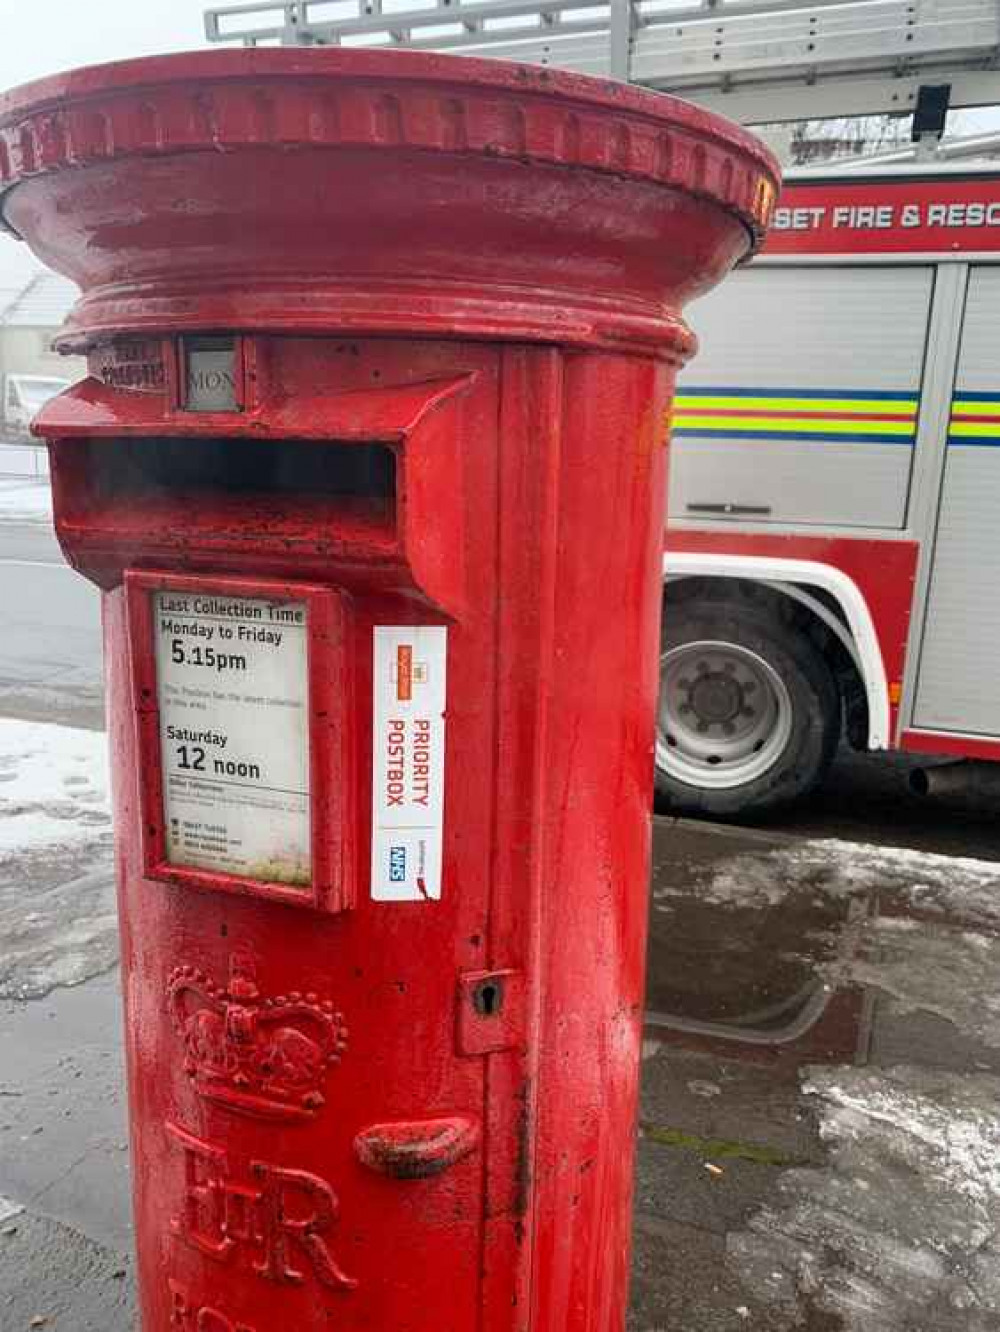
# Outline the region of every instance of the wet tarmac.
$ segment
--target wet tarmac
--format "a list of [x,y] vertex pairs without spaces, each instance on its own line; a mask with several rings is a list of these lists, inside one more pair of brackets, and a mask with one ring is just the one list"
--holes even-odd
[[632,1328],[637,1332],[665,1329],[805,1329],[815,1332],[983,1332],[1000,1327],[1000,846],[990,811],[917,799],[906,788],[906,767],[845,757],[819,804],[775,828],[741,828],[663,819],[656,821],[649,963],[648,1059],[645,1070]]
[[1000,823],[996,804],[960,794],[947,799],[917,796],[908,785],[913,769],[948,762],[936,756],[856,753],[844,745],[821,789],[800,805],[756,826],[762,830],[792,837],[837,838],[879,845],[907,847],[939,854],[1000,860]]

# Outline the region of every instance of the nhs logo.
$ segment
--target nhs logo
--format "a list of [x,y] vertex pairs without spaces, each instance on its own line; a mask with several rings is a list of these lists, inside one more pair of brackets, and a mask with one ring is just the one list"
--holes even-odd
[[389,845],[389,882],[394,883],[401,883],[406,882],[407,856],[405,846]]

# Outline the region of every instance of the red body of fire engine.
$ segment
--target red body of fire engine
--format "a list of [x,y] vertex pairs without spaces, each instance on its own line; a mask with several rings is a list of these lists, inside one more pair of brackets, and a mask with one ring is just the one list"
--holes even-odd
[[58,533],[69,560],[104,591],[141,1309],[146,1332],[263,1332],[394,1328],[394,1332],[608,1332],[623,1327],[643,968],[667,401],[675,369],[691,349],[679,309],[751,250],[775,200],[775,166],[741,131],[670,99],[543,71],[407,54],[263,51],[169,58],[84,71],[21,90],[0,102],[0,186],[5,223],[84,290],[60,343],[90,356],[90,376],[50,405],[37,429],[50,441]]

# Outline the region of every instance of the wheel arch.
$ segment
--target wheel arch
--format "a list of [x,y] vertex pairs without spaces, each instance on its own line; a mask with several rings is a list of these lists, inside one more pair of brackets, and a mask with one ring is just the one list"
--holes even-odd
[[[866,698],[868,714],[868,749],[888,749],[891,738],[891,709],[887,675],[871,611],[857,583],[842,570],[819,561],[776,557],[667,551],[662,559],[665,582],[691,578],[712,578],[755,583],[805,606],[839,641],[852,660]],[[824,593],[837,607],[841,615],[834,614],[824,599],[816,593]]]

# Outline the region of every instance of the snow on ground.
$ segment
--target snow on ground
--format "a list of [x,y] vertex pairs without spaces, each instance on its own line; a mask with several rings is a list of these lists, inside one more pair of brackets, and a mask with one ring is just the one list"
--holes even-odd
[[25,479],[0,483],[0,522],[51,525],[52,521],[51,489],[48,480]]
[[841,1318],[846,1332],[994,1332],[1000,1323],[1000,1079],[982,1074],[965,1075],[899,1066],[889,1070],[845,1068],[807,1070],[803,1089],[814,1103],[831,1158],[825,1168],[791,1170],[782,1177],[776,1202],[756,1212],[745,1229],[729,1237],[729,1255],[757,1292],[792,1313],[814,1306]]
[[110,837],[107,750],[105,733],[11,719],[0,719],[0,864],[13,858],[36,857],[68,848],[76,850],[108,844]]
[[835,897],[859,896],[872,891],[896,892],[921,911],[958,915],[969,924],[1000,927],[1000,863],[834,839],[818,839],[772,849],[742,853],[705,868],[696,880],[675,888],[668,884],[655,889],[656,899],[695,895],[701,902],[745,908],[780,906],[790,895],[807,887]]
[[963,928],[885,916],[870,918],[864,925],[860,950],[837,963],[839,979],[862,985],[887,997],[896,1011],[928,1013],[949,1022],[961,1033],[993,1048],[1000,1048],[1000,937]]
[[44,994],[54,986],[76,984],[111,966],[116,957],[116,943],[106,740],[102,732],[0,718],[0,997],[26,998]]

